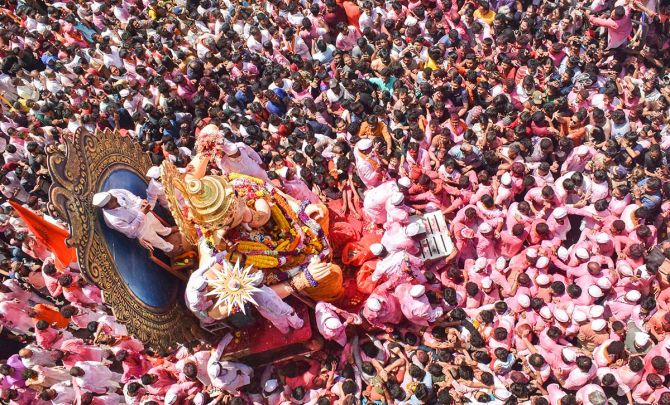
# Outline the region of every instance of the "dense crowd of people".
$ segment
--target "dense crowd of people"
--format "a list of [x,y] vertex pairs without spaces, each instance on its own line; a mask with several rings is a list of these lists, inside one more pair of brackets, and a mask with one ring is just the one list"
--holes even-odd
[[[543,405],[670,404],[670,246],[667,229],[670,206],[670,0],[531,1],[527,0],[245,0],[6,0],[0,7],[0,190],[2,194],[0,317],[5,358],[0,366],[0,402],[12,404],[441,404],[474,403]],[[217,345],[194,341],[171,352],[152,349],[131,336],[102,302],[100,289],[84,280],[75,266],[57,266],[51,251],[31,232],[6,202],[11,199],[46,215],[50,183],[45,150],[85,131],[114,129],[142,144],[156,166],[166,159],[184,168],[199,151],[195,141],[205,126],[214,125],[226,141],[210,172],[241,172],[271,181],[296,199],[327,203],[338,232],[330,233],[348,279],[355,279],[362,306],[354,310],[319,301],[315,308],[318,330],[325,340],[323,351],[256,368],[220,356],[232,336],[226,334]],[[447,216],[454,249],[440,260],[423,261],[412,216],[437,211]]]

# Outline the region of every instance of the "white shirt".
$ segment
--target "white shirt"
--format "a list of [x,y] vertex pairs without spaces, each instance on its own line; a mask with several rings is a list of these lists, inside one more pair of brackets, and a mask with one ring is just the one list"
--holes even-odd
[[112,209],[103,209],[103,215],[105,222],[109,227],[118,231],[130,238],[138,238],[140,234],[141,229],[144,222],[145,214],[141,212],[140,207],[142,199],[126,190],[120,189],[107,190],[111,194],[118,200],[119,207]]

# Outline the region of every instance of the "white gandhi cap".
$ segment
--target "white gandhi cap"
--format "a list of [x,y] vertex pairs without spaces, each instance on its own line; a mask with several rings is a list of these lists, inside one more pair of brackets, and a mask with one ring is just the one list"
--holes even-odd
[[592,319],[594,318],[598,318],[604,314],[604,307],[601,305],[595,305],[589,308],[589,315]]
[[550,319],[552,316],[550,309],[547,307],[545,306],[541,308],[539,312],[541,317],[545,319]]
[[528,295],[522,294],[518,297],[518,302],[520,306],[524,308],[528,308],[530,305],[530,299]]
[[496,260],[495,264],[495,268],[499,271],[501,271],[505,269],[506,265],[507,265],[506,260],[504,257],[498,257]]
[[92,201],[93,206],[98,207],[103,207],[110,201],[112,196],[111,193],[107,192],[100,192],[98,193],[97,193],[93,196]]
[[641,297],[641,295],[639,291],[635,290],[629,290],[625,295],[625,299],[628,301],[633,302],[637,302]]
[[547,267],[549,263],[549,259],[545,256],[540,256],[537,261],[535,267],[538,268],[545,268]]
[[278,387],[278,381],[275,379],[270,379],[265,382],[263,390],[267,393],[271,393],[275,391]]
[[592,285],[588,287],[587,291],[590,296],[594,298],[599,298],[603,296],[603,292],[602,292],[601,288],[596,285]]
[[510,185],[512,181],[511,176],[508,172],[505,172],[501,177],[501,184],[505,185],[503,186],[508,186]]
[[342,325],[342,324],[339,319],[338,319],[334,317],[330,317],[325,320],[324,325],[326,328],[333,331],[339,329]]
[[609,242],[610,240],[610,236],[605,233],[599,233],[596,237],[596,242],[599,244],[605,244]]
[[609,279],[605,277],[602,277],[597,280],[597,284],[601,289],[606,290],[611,288],[613,286],[612,285]]
[[489,233],[493,231],[493,229],[490,224],[489,224],[485,222],[481,226],[480,224],[479,230],[481,234]]
[[583,322],[587,320],[587,316],[585,312],[576,309],[576,310],[573,311],[572,316],[574,321],[577,322]]
[[153,166],[147,171],[146,176],[153,179],[157,179],[161,176],[160,169],[158,166]]
[[575,253],[578,258],[585,260],[589,258],[591,256],[585,248],[578,248]]
[[557,255],[562,261],[566,261],[569,257],[569,253],[567,249],[565,247],[561,246],[560,246],[557,251]]
[[629,276],[633,276],[633,270],[632,268],[627,262],[623,261],[619,261],[618,266],[618,270],[621,275],[631,277]]
[[411,297],[416,298],[421,297],[425,292],[425,287],[422,285],[415,285],[410,288],[409,292]]
[[373,243],[375,244],[371,244],[369,248],[372,254],[376,256],[378,256],[382,254],[384,247],[381,243]]
[[405,234],[410,237],[415,236],[419,234],[421,229],[420,224],[416,222],[412,222],[414,223],[411,223],[405,227]]
[[559,207],[555,209],[552,214],[554,218],[559,219],[565,218],[567,216],[567,212],[565,208],[561,207]]
[[594,331],[598,332],[602,331],[605,327],[607,323],[605,320],[601,319],[596,319],[591,321],[591,327]]
[[411,180],[407,177],[401,177],[397,182],[397,184],[405,188],[409,188],[411,185]]
[[222,149],[224,153],[228,156],[230,156],[236,154],[239,150],[238,146],[234,143],[227,141],[226,140],[223,144]]
[[560,322],[567,322],[569,321],[569,317],[566,311],[562,309],[559,308],[554,311],[554,317]]
[[483,257],[480,257],[475,260],[474,270],[478,272],[486,268],[487,263],[487,259]]
[[482,279],[481,283],[482,287],[486,289],[491,288],[492,284],[492,280],[488,277],[486,277]]
[[374,312],[378,312],[382,309],[381,303],[378,299],[374,297],[370,297],[366,302],[366,305],[368,309]]
[[391,204],[395,206],[400,205],[404,200],[404,196],[402,193],[396,192],[391,195],[390,200]]
[[541,286],[545,286],[549,284],[551,280],[550,279],[548,275],[544,274],[540,274],[536,279],[537,284]]
[[561,352],[562,355],[565,360],[569,362],[574,362],[576,358],[576,354],[575,351],[569,348],[563,348]]
[[368,150],[373,146],[373,142],[370,138],[365,138],[360,140],[356,143],[356,146],[359,150],[364,151]]
[[650,339],[649,335],[645,333],[641,332],[637,332],[634,336],[634,342],[636,346],[642,347],[646,346]]

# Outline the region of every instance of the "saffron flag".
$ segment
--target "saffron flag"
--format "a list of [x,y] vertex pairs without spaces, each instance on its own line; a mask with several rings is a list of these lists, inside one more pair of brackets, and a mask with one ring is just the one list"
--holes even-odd
[[68,246],[65,241],[69,234],[67,230],[59,226],[48,221],[30,209],[25,207],[14,201],[10,200],[9,202],[19,216],[25,223],[29,229],[37,239],[48,247],[49,251],[53,253],[60,268],[65,267],[76,261],[76,249]]

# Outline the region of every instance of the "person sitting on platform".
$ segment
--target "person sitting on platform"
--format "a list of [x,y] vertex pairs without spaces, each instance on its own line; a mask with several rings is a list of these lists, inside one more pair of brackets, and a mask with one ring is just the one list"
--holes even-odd
[[105,222],[109,227],[122,233],[132,239],[137,239],[142,246],[151,251],[156,247],[169,255],[175,247],[164,238],[174,232],[174,229],[163,225],[152,211],[149,203],[145,200],[124,189],[112,189],[105,192],[96,193],[92,200],[93,206],[101,208]]

